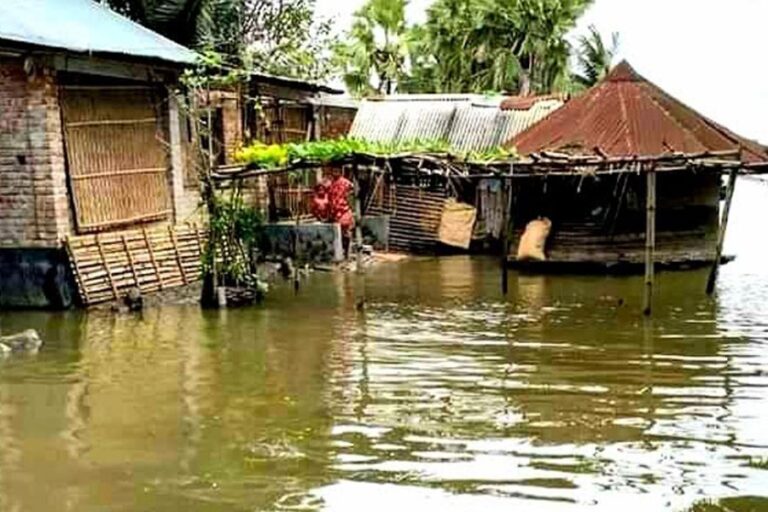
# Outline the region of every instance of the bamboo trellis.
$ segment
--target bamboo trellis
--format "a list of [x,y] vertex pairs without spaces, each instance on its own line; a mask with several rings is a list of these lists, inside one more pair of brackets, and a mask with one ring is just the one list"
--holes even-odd
[[202,254],[205,246],[206,230],[194,223],[180,226],[144,229],[65,238],[65,245],[82,303],[86,306],[122,299],[131,288],[138,288],[143,293],[155,292],[186,285],[200,279]]

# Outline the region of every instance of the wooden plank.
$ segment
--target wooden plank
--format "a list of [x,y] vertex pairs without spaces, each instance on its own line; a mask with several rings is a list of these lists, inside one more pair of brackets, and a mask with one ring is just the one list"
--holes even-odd
[[729,174],[729,178],[727,188],[724,208],[719,228],[715,257],[707,282],[706,292],[709,296],[714,293],[721,263],[724,244],[729,217],[738,174],[738,169],[732,169]]
[[503,192],[503,199],[504,209],[502,213],[502,227],[500,245],[500,260],[501,282],[502,291],[503,295],[507,296],[509,287],[508,283],[509,273],[507,262],[509,253],[509,233],[512,228],[511,223],[511,218],[510,214],[512,206],[512,183],[508,181],[502,184],[501,189]]
[[150,123],[153,124],[157,123],[158,118],[154,117],[149,118],[133,119],[111,119],[103,120],[81,121],[65,123],[65,128],[78,128],[82,127],[105,126],[123,125],[142,124]]
[[155,220],[161,220],[171,214],[173,210],[164,210],[164,211],[146,215],[142,215],[105,222],[98,222],[86,224],[79,224],[78,227],[81,231],[95,231],[101,229],[109,228],[121,225],[132,224]]
[[180,273],[183,281],[185,285],[189,283],[188,277],[187,277],[179,250],[178,244],[173,226],[168,226],[168,232],[170,237],[172,241],[178,267]]
[[146,229],[143,229],[144,239],[145,239],[146,249],[149,255],[152,265],[154,269],[160,290],[164,289],[163,288],[163,281],[160,274],[159,269],[157,262],[155,258],[155,254]]
[[152,168],[130,169],[116,171],[100,172],[79,174],[70,178],[74,181],[79,181],[100,178],[109,178],[117,176],[130,176],[144,174],[153,174],[164,173],[168,171],[168,169],[164,167]]
[[133,275],[135,285],[140,288],[140,281],[137,272],[133,257],[125,235],[122,236],[123,247],[129,263],[131,271]]
[[109,283],[115,300],[118,300],[119,296],[112,274],[111,269],[107,261],[103,251],[103,247],[101,243],[100,239],[97,235],[96,241],[99,253],[103,264],[106,271]]

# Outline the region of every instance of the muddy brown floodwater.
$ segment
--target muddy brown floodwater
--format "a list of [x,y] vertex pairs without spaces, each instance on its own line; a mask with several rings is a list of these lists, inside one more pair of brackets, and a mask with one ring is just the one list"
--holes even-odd
[[288,288],[275,290],[262,308],[205,313],[194,307],[164,307],[134,317],[99,313],[7,313],[0,316],[3,332],[36,327],[48,344],[38,356],[0,361],[0,511],[195,511],[366,510],[549,511],[682,510],[699,500],[729,498],[730,510],[768,510],[768,471],[749,463],[768,456],[768,250],[753,219],[766,219],[768,186],[745,184],[738,193],[728,250],[741,257],[723,270],[716,298],[704,297],[706,272],[661,273],[655,318],[647,322],[640,316],[641,280],[635,277],[510,276],[510,296],[500,296],[496,260],[489,258],[418,259],[379,267],[365,276],[365,309],[355,308],[363,287],[356,275],[314,274],[296,298]]

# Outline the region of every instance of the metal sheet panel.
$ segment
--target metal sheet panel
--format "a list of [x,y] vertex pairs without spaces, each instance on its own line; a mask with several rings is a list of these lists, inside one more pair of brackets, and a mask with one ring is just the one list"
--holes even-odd
[[402,112],[402,118],[397,139],[401,141],[426,140],[443,140],[448,139],[457,105],[449,102],[427,102],[415,102],[407,106]]
[[481,107],[471,105],[458,109],[448,137],[451,147],[458,151],[484,150],[497,145],[500,115],[501,111],[497,108]]
[[492,101],[479,96],[463,95],[418,95],[413,97],[397,96],[383,100],[363,101],[350,132],[350,136],[383,142],[442,139],[448,141],[452,149],[458,151],[485,150],[502,144],[518,133],[544,117],[563,104],[562,100],[546,97],[541,102],[531,101],[529,109],[502,111],[497,100]]
[[369,102],[367,101],[362,103],[361,107],[358,111],[350,131],[350,136],[380,142],[389,142],[397,140],[400,128],[402,113],[404,109],[402,105],[391,105],[380,102]]

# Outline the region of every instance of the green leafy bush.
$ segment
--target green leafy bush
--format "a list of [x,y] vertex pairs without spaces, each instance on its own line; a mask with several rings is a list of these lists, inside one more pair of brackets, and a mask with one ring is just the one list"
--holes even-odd
[[335,140],[317,141],[279,145],[267,145],[257,142],[236,152],[236,159],[245,164],[264,169],[275,169],[303,162],[324,164],[338,161],[356,154],[362,154],[378,156],[390,156],[408,154],[441,154],[461,160],[483,163],[508,160],[516,156],[515,152],[499,147],[483,151],[459,152],[452,151],[448,142],[443,140],[416,140],[397,142],[379,142],[353,138],[343,138]]

